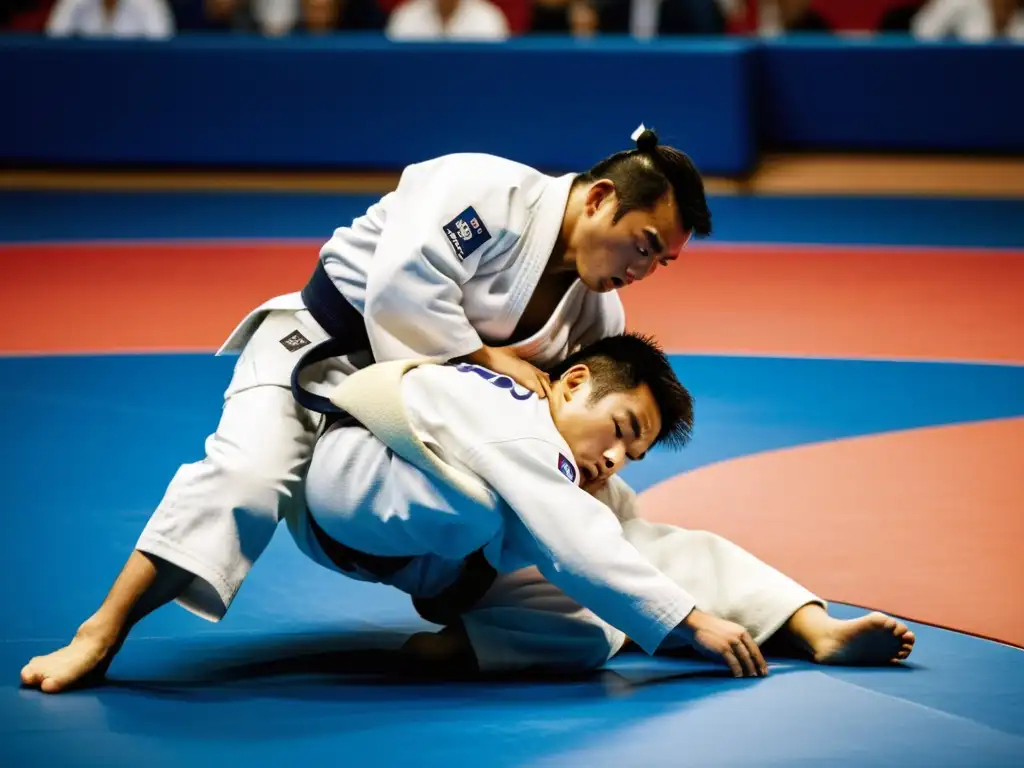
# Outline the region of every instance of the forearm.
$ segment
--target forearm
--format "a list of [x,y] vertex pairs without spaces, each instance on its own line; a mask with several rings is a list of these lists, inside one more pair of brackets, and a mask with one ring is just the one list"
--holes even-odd
[[457,362],[465,362],[474,364],[482,367],[487,368],[492,361],[495,353],[495,348],[489,346],[485,344],[474,351],[459,358]]

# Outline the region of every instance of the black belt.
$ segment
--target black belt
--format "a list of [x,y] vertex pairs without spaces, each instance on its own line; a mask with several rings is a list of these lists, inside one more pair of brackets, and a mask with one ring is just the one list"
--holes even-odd
[[462,570],[454,583],[437,595],[429,598],[413,598],[413,604],[419,615],[426,620],[439,625],[446,626],[454,624],[459,617],[470,610],[480,601],[496,579],[497,573],[484,556],[482,550],[477,550],[464,560]]
[[316,539],[322,550],[335,565],[344,572],[352,573],[359,569],[381,579],[389,578],[413,561],[413,556],[393,557],[372,555],[351,548],[332,538],[321,528],[312,515],[308,513],[307,518]]
[[363,316],[349,303],[332,282],[325,269],[322,261],[318,261],[317,266],[301,293],[305,306],[313,318],[330,336],[327,340],[311,347],[299,360],[292,372],[291,387],[294,397],[299,404],[312,411],[324,414],[340,414],[344,413],[326,398],[303,389],[300,383],[300,376],[306,368],[333,357],[338,357],[371,350]]

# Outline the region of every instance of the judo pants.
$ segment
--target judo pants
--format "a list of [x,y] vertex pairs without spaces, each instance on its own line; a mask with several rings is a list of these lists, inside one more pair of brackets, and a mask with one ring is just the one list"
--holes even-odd
[[[323,417],[298,405],[290,388],[291,374],[304,349],[328,337],[307,311],[272,311],[257,328],[237,359],[216,430],[206,438],[203,459],[180,466],[137,542],[136,549],[167,561],[196,576],[176,602],[207,620],[219,621],[225,614],[249,571],[268,545],[282,519],[294,522],[304,510],[303,483]],[[325,395],[358,367],[370,361],[368,352],[364,363],[352,358],[332,358],[309,368],[302,384],[311,391]]]

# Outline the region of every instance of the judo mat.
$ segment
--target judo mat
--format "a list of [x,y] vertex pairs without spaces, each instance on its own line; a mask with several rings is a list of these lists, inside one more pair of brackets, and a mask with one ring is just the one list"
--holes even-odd
[[581,676],[424,681],[395,674],[392,653],[409,633],[426,627],[401,593],[341,578],[304,560],[281,529],[219,626],[170,605],[140,623],[111,668],[107,686],[52,696],[19,687],[18,671],[30,657],[62,646],[104,597],[178,464],[196,459],[216,420],[233,361],[210,354],[248,309],[267,297],[301,287],[329,231],[365,209],[368,197],[330,195],[5,192],[1,194],[0,445],[5,511],[0,548],[0,766],[166,766],[320,764],[491,766],[1024,765],[1024,463],[1024,202],[1009,200],[721,197],[713,200],[717,236],[651,280],[622,292],[631,326],[659,335],[697,402],[694,442],[681,454],[658,451],[626,471],[646,517],[724,534],[829,599],[840,618],[877,608],[907,620],[918,639],[908,664],[876,669],[825,667],[773,657],[767,679],[737,680],[710,663],[622,654],[601,671]]

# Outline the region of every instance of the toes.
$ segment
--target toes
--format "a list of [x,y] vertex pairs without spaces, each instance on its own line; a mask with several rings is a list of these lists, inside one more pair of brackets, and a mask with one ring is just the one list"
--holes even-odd
[[56,693],[60,691],[62,687],[63,687],[59,681],[51,677],[47,677],[41,682],[40,689],[46,693]]
[[916,639],[914,633],[909,630],[904,633],[903,640],[905,644],[913,645]]
[[41,680],[42,676],[40,672],[34,668],[35,661],[34,659],[22,669],[20,674],[23,684],[28,685],[35,685]]
[[906,634],[910,630],[904,623],[896,622],[893,632],[894,635],[899,636]]

